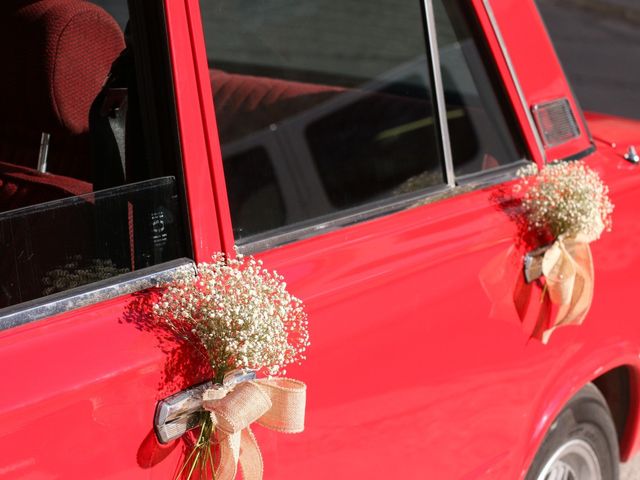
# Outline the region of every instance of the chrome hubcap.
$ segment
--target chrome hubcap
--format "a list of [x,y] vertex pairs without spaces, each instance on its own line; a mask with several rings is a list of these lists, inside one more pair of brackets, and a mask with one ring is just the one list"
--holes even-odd
[[598,459],[596,454],[592,447],[585,441],[579,439],[575,439],[568,442],[558,449],[545,465],[540,474],[538,475],[537,480],[602,480]]

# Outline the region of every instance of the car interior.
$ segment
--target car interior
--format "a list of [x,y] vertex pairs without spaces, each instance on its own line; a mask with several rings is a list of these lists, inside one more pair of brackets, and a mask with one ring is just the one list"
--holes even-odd
[[[160,173],[151,155],[147,153],[137,93],[138,86],[132,50],[120,24],[106,10],[91,2],[79,0],[10,0],[0,5],[0,52],[4,59],[3,73],[0,79],[0,109],[4,114],[0,126],[0,248],[4,252],[0,264],[0,307],[12,305],[152,265],[177,256],[181,250],[167,238],[168,230],[178,228],[175,221],[175,172]],[[154,225],[162,225],[163,231],[155,234]]]
[[[149,195],[149,182],[175,201],[172,187],[161,179],[179,176],[175,169],[160,167],[157,129],[149,106],[169,103],[143,99],[139,92],[147,69],[139,68],[135,42],[122,0],[102,0],[103,6],[85,0],[7,0],[0,5],[0,50],[5,61],[0,83],[0,178],[0,245],[7,254],[1,263],[5,278],[20,279],[0,289],[0,308],[74,285],[58,278],[96,269],[76,266],[73,258],[90,258],[94,262],[112,261],[110,273],[136,270],[154,264],[180,251],[154,237],[154,223],[170,224],[177,216],[172,206],[152,207],[149,202],[162,202],[159,195]],[[214,58],[210,58],[210,75],[231,213],[236,241],[306,222],[318,222],[333,215],[444,185],[444,167],[422,26],[418,24],[409,47],[383,44],[380,60],[366,58],[372,52],[365,37],[351,40],[350,62],[337,56],[319,57],[323,45],[307,41],[294,48],[290,39],[280,38],[284,27],[305,39],[304,29],[330,10],[320,8],[315,16],[281,14],[276,0],[273,16],[257,26],[236,28],[254,7],[226,3],[231,14],[213,16]],[[483,76],[468,43],[454,40],[469,37],[468,32],[445,32],[441,49],[443,81],[447,100],[447,116],[457,176],[490,170],[520,157],[512,145],[505,144],[493,124],[497,105],[485,104],[483,92],[475,90],[473,79]],[[145,85],[162,83],[147,77]],[[331,34],[340,38],[340,29]]]

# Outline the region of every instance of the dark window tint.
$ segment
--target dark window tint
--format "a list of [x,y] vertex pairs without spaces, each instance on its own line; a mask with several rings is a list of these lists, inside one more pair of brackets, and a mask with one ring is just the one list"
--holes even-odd
[[264,148],[253,148],[234,155],[226,155],[224,165],[229,195],[229,205],[234,221],[236,231],[242,236],[249,235],[285,225],[287,212],[284,200],[277,179],[275,171],[267,152]]
[[434,4],[443,84],[455,174],[459,176],[481,172],[522,160],[525,156],[524,146],[515,116],[507,102],[506,93],[500,84],[498,77],[481,33],[473,18],[470,3],[456,0],[435,0]]
[[236,240],[290,225],[315,223],[340,215],[348,209],[361,208],[444,183],[425,35],[422,1],[397,2],[393,0],[265,0],[258,2],[207,0],[201,2],[217,119]]
[[[162,38],[155,38],[153,52],[143,53],[143,46],[157,29],[150,20],[142,38],[132,26],[127,43],[122,29],[110,14],[94,3],[78,0],[34,2],[4,2],[0,7],[0,50],[4,62],[0,86],[0,216],[0,308],[22,303],[188,255],[180,205],[180,171],[176,156],[174,117],[164,73]],[[103,2],[119,12],[126,12],[126,0]],[[140,72],[153,77],[153,83],[147,82]],[[140,65],[137,58],[150,62]]]
[[399,79],[372,93],[367,92],[345,105],[309,124],[306,132],[308,145],[324,189],[332,207],[343,208],[358,205],[379,197],[385,197],[418,189],[420,185],[410,182],[418,176],[423,180],[422,188],[443,183],[439,160],[435,153],[428,157],[420,154],[421,148],[434,149],[434,143],[429,144],[427,140],[433,137],[434,127],[432,106],[422,77]]

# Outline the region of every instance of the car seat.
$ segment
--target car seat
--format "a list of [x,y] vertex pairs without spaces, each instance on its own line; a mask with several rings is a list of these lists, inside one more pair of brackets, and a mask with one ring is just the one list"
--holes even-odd
[[91,180],[91,163],[89,157],[88,123],[90,106],[101,88],[113,62],[124,47],[123,34],[116,22],[109,14],[94,4],[80,0],[6,0],[0,3],[0,55],[3,65],[0,81],[0,161],[32,168],[37,168],[42,133],[50,134],[47,172],[87,181]]
[[[43,279],[75,255],[88,260],[94,257],[94,215],[91,196],[53,203],[49,201],[91,193],[92,166],[89,144],[89,113],[91,105],[101,89],[112,64],[124,47],[123,34],[116,22],[101,8],[81,0],[6,0],[0,3],[0,53],[3,63],[0,79],[0,244],[0,308],[33,299],[48,294]],[[45,168],[39,160],[43,133],[49,134],[49,149]]]

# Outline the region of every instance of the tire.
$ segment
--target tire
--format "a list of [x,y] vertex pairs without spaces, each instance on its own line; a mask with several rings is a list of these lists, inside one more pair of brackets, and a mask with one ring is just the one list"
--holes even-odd
[[573,397],[555,420],[541,445],[527,474],[526,480],[619,480],[619,450],[616,430],[609,409],[603,396],[593,384],[588,384]]

